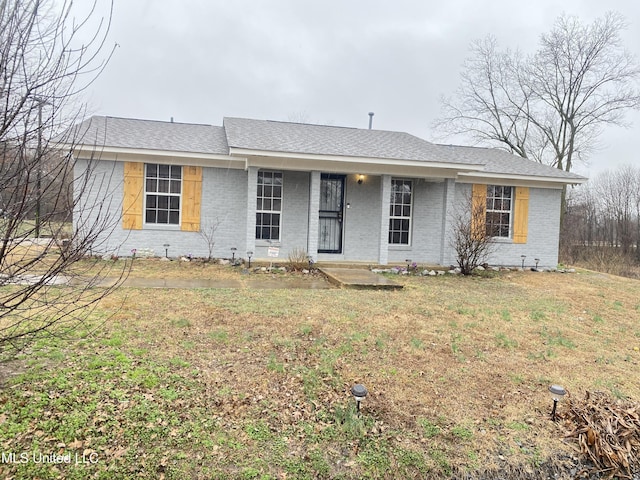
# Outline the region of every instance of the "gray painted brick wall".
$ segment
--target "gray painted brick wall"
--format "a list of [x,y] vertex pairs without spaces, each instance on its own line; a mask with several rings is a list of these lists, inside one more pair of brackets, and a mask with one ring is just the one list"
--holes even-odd
[[370,261],[378,258],[379,248],[380,200],[381,177],[366,176],[361,184],[357,184],[357,175],[347,175],[346,186],[345,202],[350,207],[345,209],[343,225],[344,231],[344,257],[358,261]]
[[444,182],[429,182],[419,179],[413,179],[413,195],[412,234],[410,246],[389,246],[389,263],[403,263],[407,258],[419,263],[439,264],[441,255],[442,217],[444,194]]
[[[497,240],[487,262],[491,265],[510,266],[520,266],[522,261],[521,255],[526,255],[525,266],[530,267],[535,265],[535,258],[540,259],[539,267],[556,267],[558,262],[558,249],[561,189],[553,189],[529,188],[530,195],[528,213],[528,235],[526,244],[515,244],[509,239]],[[459,184],[456,187],[456,209],[466,203],[471,193],[471,185]],[[455,252],[452,251],[449,261],[444,264],[455,264]]]
[[[199,232],[183,232],[176,228],[148,228],[130,231],[122,229],[123,166],[121,162],[102,161],[92,164],[92,187],[84,192],[82,214],[75,212],[74,221],[76,228],[83,228],[108,213],[105,230],[96,244],[95,253],[129,256],[134,248],[138,250],[151,249],[157,256],[164,255],[164,244],[169,244],[169,256],[174,257],[189,254],[199,257],[208,256],[208,243]],[[257,170],[252,167],[249,171],[220,168],[203,168],[203,181],[201,225],[204,230],[216,223],[214,257],[231,258],[231,247],[237,248],[237,256],[246,257],[246,249],[253,249],[255,258],[267,258],[267,243],[255,244],[255,181]],[[470,195],[471,185],[455,184],[450,181],[428,181],[414,178],[413,193],[412,237],[410,246],[389,246],[387,251],[389,263],[402,263],[408,258],[420,263],[449,265],[455,263],[455,254],[449,245],[449,233],[443,233],[451,222],[443,217],[443,212],[454,213]],[[345,202],[351,206],[344,212],[344,255],[319,255],[318,260],[342,259],[375,263],[385,262],[385,253],[380,251],[388,236],[388,202],[382,202],[382,196],[390,196],[390,190],[381,176],[366,176],[363,184],[358,184],[356,175],[347,175]],[[495,265],[521,265],[521,255],[526,255],[526,266],[533,266],[535,257],[540,259],[540,266],[551,267],[557,265],[561,189],[530,188],[527,244],[514,244],[509,240],[497,243],[489,263]],[[279,261],[286,260],[291,249],[302,249],[317,246],[317,238],[311,241],[309,235],[317,235],[317,199],[319,195],[319,172],[288,172],[284,173],[282,230]],[[78,177],[88,167],[88,162],[79,160],[75,170]]]
[[[208,242],[197,232],[184,232],[175,227],[146,228],[142,230],[123,230],[121,218],[123,191],[122,181],[124,169],[122,162],[102,161],[92,164],[92,178],[95,178],[94,187],[85,192],[83,204],[84,212],[83,217],[94,221],[108,211],[114,227],[103,234],[96,244],[95,253],[129,256],[133,248],[139,251],[151,248],[158,257],[165,254],[164,244],[169,244],[168,255],[174,257],[190,254],[205,258],[208,254]],[[213,257],[231,257],[231,247],[237,247],[239,252],[246,252],[243,233],[246,223],[246,172],[241,170],[214,168],[203,168],[203,184],[201,218],[201,227],[205,229],[217,223]],[[79,160],[76,167],[76,176],[81,175],[88,165],[87,161]],[[74,215],[74,222],[76,229],[85,221]]]

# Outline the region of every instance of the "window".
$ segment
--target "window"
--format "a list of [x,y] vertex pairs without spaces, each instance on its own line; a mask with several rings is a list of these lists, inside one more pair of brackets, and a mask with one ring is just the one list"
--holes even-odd
[[182,183],[182,167],[178,166],[154,164],[145,164],[145,224],[173,225],[180,225],[180,210]]
[[280,229],[282,202],[282,187],[283,179],[282,172],[258,171],[257,188],[256,223],[256,239],[263,240],[280,240]]
[[487,235],[494,237],[506,238],[510,238],[513,197],[513,191],[512,187],[487,185],[486,229]]
[[409,245],[410,241],[411,217],[412,193],[412,181],[408,180],[398,180],[392,179],[390,208],[389,231],[389,244],[396,245]]

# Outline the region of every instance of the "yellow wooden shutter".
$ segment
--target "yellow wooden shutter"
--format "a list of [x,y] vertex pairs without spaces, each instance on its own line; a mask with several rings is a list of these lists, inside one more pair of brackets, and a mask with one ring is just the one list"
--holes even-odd
[[124,162],[124,187],[123,210],[122,216],[123,218],[123,229],[134,230],[142,229],[143,219],[143,193],[144,171],[144,164],[139,162]]
[[515,197],[513,242],[516,243],[527,243],[528,223],[529,187],[516,187]]
[[472,188],[471,215],[471,233],[474,238],[482,238],[486,233],[486,216],[487,188],[486,184],[474,184]]
[[181,230],[186,231],[200,231],[201,195],[202,197],[202,167],[188,166],[183,167],[182,198],[182,207]]

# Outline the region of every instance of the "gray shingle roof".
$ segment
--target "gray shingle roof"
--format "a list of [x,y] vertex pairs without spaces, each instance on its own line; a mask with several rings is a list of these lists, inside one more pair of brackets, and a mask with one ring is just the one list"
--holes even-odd
[[584,181],[584,177],[528,160],[499,149],[434,144],[407,133],[238,118],[224,118],[224,127],[208,125],[167,122],[102,116],[93,116],[67,132],[76,137],[73,143],[98,146],[183,152],[228,155],[230,147],[260,152],[323,155],[357,158],[389,159],[389,165],[397,161],[415,161],[473,166],[483,166],[481,173],[537,177],[564,181],[571,183]]
[[359,129],[353,128],[317,125],[224,117],[224,126],[230,147],[262,151],[373,158],[396,160],[408,160],[477,165],[482,163],[470,155],[463,159],[456,156],[434,144],[404,132]]
[[74,143],[81,144],[95,145],[99,147],[113,147],[158,150],[183,152],[217,154],[226,155],[228,151],[224,129],[218,126],[132,119],[103,116],[93,116],[75,127],[75,136]]
[[494,148],[474,147],[447,145],[437,145],[440,147],[449,150],[453,156],[462,158],[473,157],[482,163],[485,167],[482,172],[488,173],[552,178],[581,181],[585,178],[576,174],[548,166],[510,153],[504,150]]

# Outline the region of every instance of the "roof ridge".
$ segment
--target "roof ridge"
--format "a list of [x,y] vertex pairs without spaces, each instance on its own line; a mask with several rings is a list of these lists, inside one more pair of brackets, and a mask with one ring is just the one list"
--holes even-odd
[[373,129],[340,125],[331,125],[325,124],[307,123],[291,121],[264,119],[259,119],[244,117],[223,117],[223,119],[236,120],[243,120],[257,122],[274,123],[286,125],[297,125],[315,127],[332,128],[359,131],[367,131],[383,133],[387,133],[409,135],[429,143],[433,143],[405,131],[381,129]]
[[105,115],[93,115],[86,120],[90,120],[93,118],[100,118],[120,120],[129,120],[141,122],[148,122],[168,124],[188,125],[193,126],[208,126],[212,127],[223,128],[220,126],[207,123],[201,123],[181,122],[161,120],[136,118],[115,116]]

